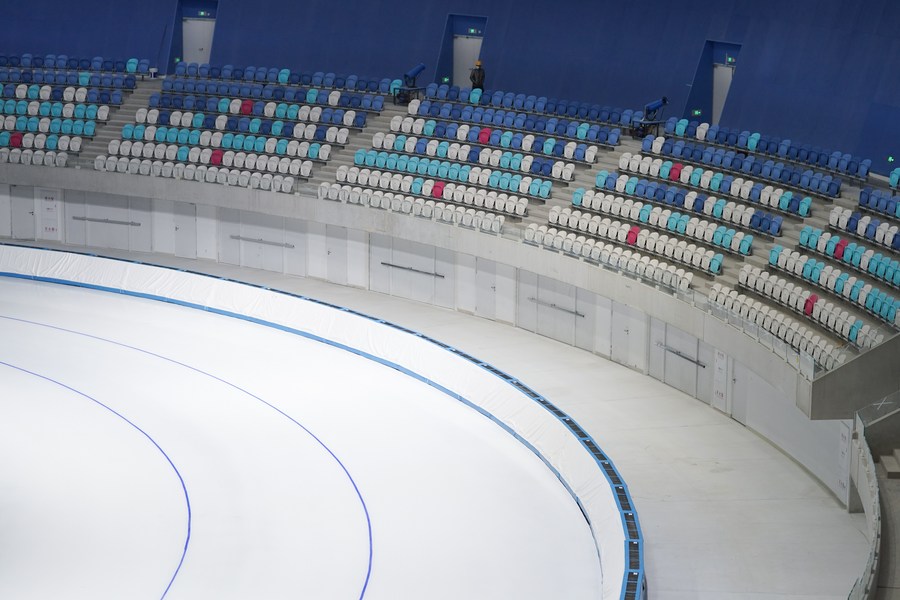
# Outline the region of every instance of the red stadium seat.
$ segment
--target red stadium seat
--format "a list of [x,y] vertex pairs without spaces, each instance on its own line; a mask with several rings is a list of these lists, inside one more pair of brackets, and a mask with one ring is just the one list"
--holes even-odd
[[640,229],[638,226],[632,226],[629,230],[627,234],[626,241],[629,245],[635,245],[637,240]]

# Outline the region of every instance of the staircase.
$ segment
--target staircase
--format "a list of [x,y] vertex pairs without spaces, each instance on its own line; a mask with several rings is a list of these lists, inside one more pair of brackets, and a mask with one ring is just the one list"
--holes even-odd
[[162,79],[147,79],[138,82],[136,89],[124,99],[123,104],[118,107],[110,107],[109,117],[103,126],[97,128],[95,135],[92,140],[83,145],[75,165],[84,169],[92,168],[96,157],[101,154],[105,155],[110,141],[121,137],[122,126],[128,123],[135,123],[135,112],[140,108],[147,108],[150,96],[160,91],[162,87]]
[[900,449],[894,449],[892,454],[879,456],[879,463],[883,470],[885,477],[889,479],[900,479]]

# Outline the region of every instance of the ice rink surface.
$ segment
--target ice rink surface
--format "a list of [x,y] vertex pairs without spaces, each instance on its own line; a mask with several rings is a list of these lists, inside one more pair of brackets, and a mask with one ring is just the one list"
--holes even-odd
[[364,357],[298,335],[194,309],[117,294],[0,277],[0,599],[280,599],[598,598],[601,575],[596,547],[584,517],[566,489],[539,458],[491,420],[421,381]]

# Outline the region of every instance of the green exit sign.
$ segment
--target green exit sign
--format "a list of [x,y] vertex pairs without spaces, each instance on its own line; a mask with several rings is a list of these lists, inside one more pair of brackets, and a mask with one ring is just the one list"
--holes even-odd
[[735,57],[730,56],[726,55],[726,63],[729,64],[734,64],[735,62]]
[[479,31],[475,28],[469,28],[468,31],[469,34],[477,34],[478,32]]
[[888,162],[891,163],[895,162],[895,160],[894,156],[890,155],[892,156],[888,156],[887,159]]
[[702,115],[702,110],[700,109],[693,109],[691,115],[692,113],[692,116],[698,117]]
[[443,76],[441,80],[442,83],[449,83],[450,81],[450,77],[446,76]]

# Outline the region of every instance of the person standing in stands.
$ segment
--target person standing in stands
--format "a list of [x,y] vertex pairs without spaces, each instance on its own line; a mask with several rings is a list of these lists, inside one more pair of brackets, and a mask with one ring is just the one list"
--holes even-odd
[[482,62],[479,58],[475,63],[475,67],[470,71],[470,79],[473,89],[478,89],[483,91],[485,76],[485,72],[482,66]]

